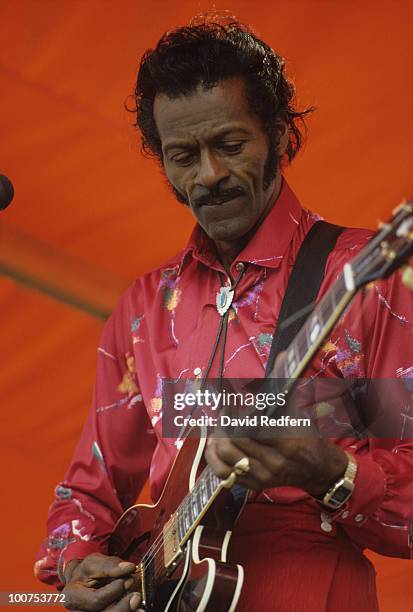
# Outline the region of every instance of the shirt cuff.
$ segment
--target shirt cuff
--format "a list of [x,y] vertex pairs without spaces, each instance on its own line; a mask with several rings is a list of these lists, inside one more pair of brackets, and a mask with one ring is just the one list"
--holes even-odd
[[336,521],[357,526],[361,526],[370,516],[374,515],[382,503],[385,496],[386,488],[386,479],[384,471],[378,463],[374,461],[370,454],[359,457],[355,457],[357,464],[357,471],[354,490],[349,500],[338,509],[331,511],[324,506],[324,513],[329,516],[329,521]]

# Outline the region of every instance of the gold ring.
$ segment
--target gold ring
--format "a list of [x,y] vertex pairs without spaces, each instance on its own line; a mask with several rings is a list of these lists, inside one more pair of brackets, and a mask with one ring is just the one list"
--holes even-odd
[[244,457],[239,460],[239,461],[235,463],[233,471],[237,476],[241,476],[247,474],[250,470],[250,462],[248,457]]

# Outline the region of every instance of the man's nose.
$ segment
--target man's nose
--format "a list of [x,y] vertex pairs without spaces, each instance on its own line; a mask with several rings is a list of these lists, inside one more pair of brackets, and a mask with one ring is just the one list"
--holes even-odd
[[216,185],[229,176],[229,171],[225,164],[215,155],[211,152],[207,151],[203,151],[200,156],[198,171],[196,179],[197,184],[208,189],[213,189]]

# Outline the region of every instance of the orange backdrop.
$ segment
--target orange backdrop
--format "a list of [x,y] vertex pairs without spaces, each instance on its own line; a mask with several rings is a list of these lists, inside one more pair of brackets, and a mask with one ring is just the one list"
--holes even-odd
[[[0,171],[12,177],[16,190],[15,202],[1,217],[9,232],[24,232],[58,251],[64,251],[126,280],[156,265],[183,245],[193,222],[185,210],[171,197],[154,163],[140,157],[138,139],[122,106],[126,95],[132,91],[139,56],[167,29],[186,22],[195,13],[212,7],[203,0],[0,0]],[[338,223],[371,227],[411,190],[411,155],[413,102],[411,32],[413,4],[410,0],[284,0],[261,2],[215,0],[215,8],[228,8],[243,21],[253,24],[262,37],[288,58],[289,70],[296,80],[301,104],[315,104],[319,110],[309,122],[309,143],[286,174],[304,204]],[[0,278],[1,331],[0,335],[1,452],[2,476],[2,563],[0,590],[46,590],[32,578],[32,559],[45,531],[44,522],[55,484],[64,474],[87,410],[93,383],[95,352],[102,324],[90,316],[3,277]],[[382,611],[411,612],[413,593],[410,562],[373,556],[378,570]]]

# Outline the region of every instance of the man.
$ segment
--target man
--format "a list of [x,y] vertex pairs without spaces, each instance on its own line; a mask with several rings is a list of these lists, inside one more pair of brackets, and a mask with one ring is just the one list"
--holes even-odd
[[[263,375],[288,278],[303,239],[317,218],[301,207],[282,175],[283,162],[292,160],[301,145],[299,123],[307,113],[294,109],[294,88],[285,76],[282,58],[237,21],[208,19],[168,33],[142,59],[136,90],[137,124],[142,133],[144,150],[157,157],[177,199],[190,208],[198,223],[185,250],[156,270],[138,279],[122,299],[105,327],[100,347],[94,402],[74,458],[63,482],[57,488],[48,523],[49,535],[41,548],[35,570],[40,579],[64,588],[67,607],[78,610],[136,610],[141,604],[132,564],[107,555],[107,539],[121,513],[134,502],[148,476],[153,500],[158,499],[181,441],[162,437],[162,380],[199,377],[259,378]],[[361,553],[365,546],[389,555],[411,557],[413,446],[400,440],[341,439],[335,442],[319,438],[257,440],[216,438],[209,443],[205,458],[219,477],[226,478],[239,460],[247,456],[250,469],[238,482],[252,491],[231,540],[230,559],[245,566],[245,581],[238,610],[318,611],[378,610],[373,567]],[[380,378],[402,376],[412,364],[413,307],[410,295],[395,276],[373,286],[362,309],[362,300],[340,323],[306,373],[310,376]],[[370,233],[363,230],[345,230],[329,256],[319,297],[324,295],[346,263],[367,243]],[[322,502],[353,464],[354,492],[335,512]],[[216,295],[224,285],[236,291],[222,333],[222,318],[216,308]]]

